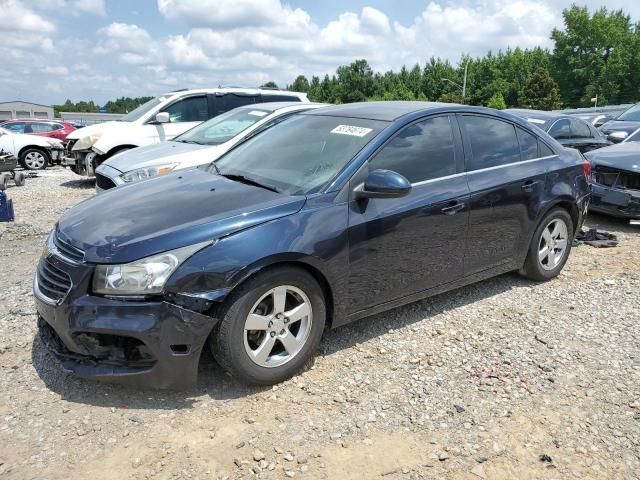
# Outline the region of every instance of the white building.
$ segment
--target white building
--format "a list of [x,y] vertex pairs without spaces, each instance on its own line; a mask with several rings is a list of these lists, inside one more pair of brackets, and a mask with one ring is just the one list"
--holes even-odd
[[17,100],[18,101],[0,102],[0,121],[16,118],[31,118],[54,119],[54,111],[52,106],[43,105],[39,104],[21,101]]

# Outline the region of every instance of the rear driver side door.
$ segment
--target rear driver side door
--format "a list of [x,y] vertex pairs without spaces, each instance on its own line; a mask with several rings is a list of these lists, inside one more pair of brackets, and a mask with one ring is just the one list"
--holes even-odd
[[493,117],[482,115],[460,114],[459,119],[465,144],[465,161],[470,192],[470,207],[467,246],[465,256],[465,277],[494,268],[519,268],[524,259],[536,220],[542,207],[546,178],[545,157],[554,152],[530,132],[512,123]]
[[454,115],[442,115],[417,121],[403,128],[382,147],[353,178],[350,187],[352,191],[364,180],[369,172],[378,169],[392,170],[406,177],[412,184],[412,191],[402,198],[384,199],[351,200],[349,204],[349,312],[353,313],[384,303],[454,281],[462,276],[468,214],[468,187],[463,172],[463,158],[460,134]]

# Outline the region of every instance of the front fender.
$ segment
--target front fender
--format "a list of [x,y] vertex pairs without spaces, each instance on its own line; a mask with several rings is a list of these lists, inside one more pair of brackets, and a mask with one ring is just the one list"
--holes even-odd
[[[166,289],[169,294],[217,302],[224,301],[230,292],[251,276],[263,269],[279,263],[297,263],[310,267],[321,275],[335,292],[345,292],[348,271],[347,214],[347,204],[337,205],[330,203],[319,206],[310,202],[309,208],[305,208],[296,214],[281,218],[250,228],[220,239],[217,243],[197,253],[183,264],[169,279]],[[338,297],[334,304],[341,305]]]

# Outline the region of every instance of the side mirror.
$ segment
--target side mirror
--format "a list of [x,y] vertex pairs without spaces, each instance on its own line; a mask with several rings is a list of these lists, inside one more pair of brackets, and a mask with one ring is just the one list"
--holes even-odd
[[363,184],[356,187],[354,193],[356,199],[373,198],[399,198],[407,195],[412,190],[412,185],[405,177],[398,173],[390,170],[377,169],[369,173]]
[[170,121],[170,116],[168,112],[161,112],[156,114],[155,118],[155,122],[159,124],[165,123],[169,123]]

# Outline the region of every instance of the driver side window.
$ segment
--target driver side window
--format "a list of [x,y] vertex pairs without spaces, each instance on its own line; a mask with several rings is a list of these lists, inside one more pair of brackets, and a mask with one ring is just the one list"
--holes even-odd
[[441,116],[424,120],[410,125],[402,130],[384,146],[369,163],[369,171],[376,169],[385,169],[394,171],[402,175],[412,183],[416,183],[455,174],[456,168],[454,142],[449,116]]
[[168,113],[169,113],[170,121],[172,123],[189,122],[197,122],[206,121],[208,118],[208,105],[206,96],[193,96],[176,102],[162,111]]

